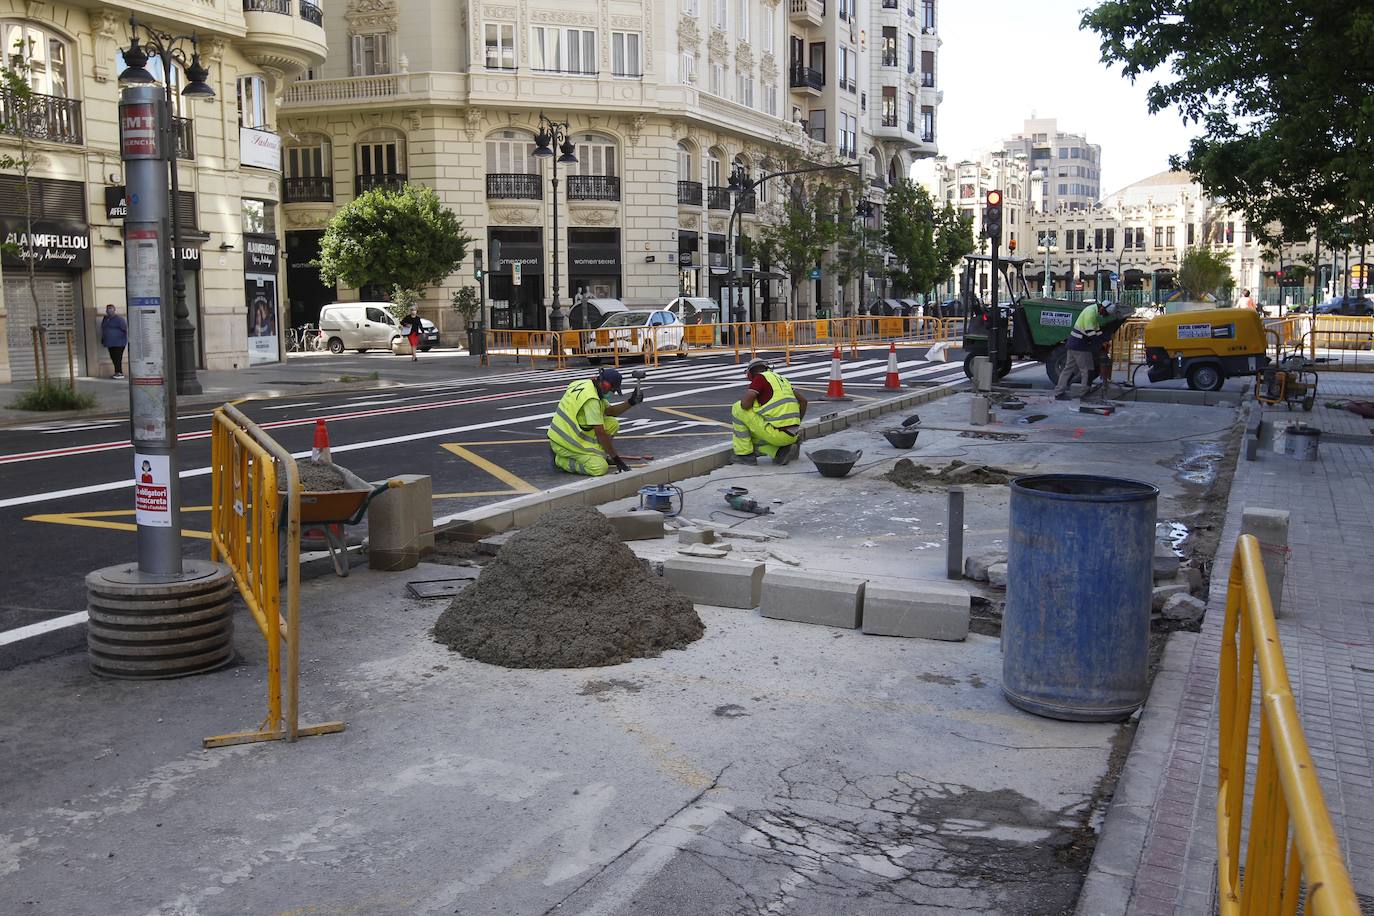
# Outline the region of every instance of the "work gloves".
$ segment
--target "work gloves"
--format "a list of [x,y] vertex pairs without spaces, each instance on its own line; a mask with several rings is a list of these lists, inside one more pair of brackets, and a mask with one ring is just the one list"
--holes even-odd
[[621,472],[627,472],[631,470],[630,466],[620,457],[616,456],[613,460],[614,466]]
[[637,386],[627,399],[628,404],[633,407],[639,404],[645,399],[641,388]]

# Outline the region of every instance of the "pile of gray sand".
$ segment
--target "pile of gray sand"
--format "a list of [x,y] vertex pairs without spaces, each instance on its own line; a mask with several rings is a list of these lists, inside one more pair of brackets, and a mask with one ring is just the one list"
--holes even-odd
[[345,475],[339,467],[330,463],[319,463],[309,459],[296,461],[302,492],[328,492],[354,489],[348,483]]
[[885,476],[887,480],[905,488],[914,490],[942,488],[951,485],[1005,485],[1020,474],[1003,468],[976,464],[968,464],[954,459],[947,466],[937,469],[922,465],[905,458],[898,461]]
[[681,648],[702,637],[705,629],[690,600],[654,574],[622,543],[603,514],[590,507],[555,509],[509,539],[475,581],[459,594],[437,621],[433,633],[435,640],[469,658],[510,668],[577,668],[620,664],[635,658],[659,656],[666,649]]

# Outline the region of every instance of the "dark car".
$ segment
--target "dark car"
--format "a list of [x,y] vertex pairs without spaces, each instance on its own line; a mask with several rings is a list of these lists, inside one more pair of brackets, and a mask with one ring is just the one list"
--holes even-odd
[[1364,316],[1374,316],[1374,301],[1367,297],[1351,295],[1347,296],[1334,297],[1316,305],[1314,309],[1310,307],[1304,307],[1300,311],[1313,311],[1319,315]]

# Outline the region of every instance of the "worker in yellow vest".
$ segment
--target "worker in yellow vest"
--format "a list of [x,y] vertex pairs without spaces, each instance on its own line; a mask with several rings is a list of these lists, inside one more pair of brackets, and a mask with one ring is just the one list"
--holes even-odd
[[618,417],[643,400],[642,392],[638,387],[625,402],[613,405],[608,403],[608,394],[621,392],[622,376],[616,369],[608,367],[600,370],[594,378],[577,381],[569,385],[554,412],[547,432],[555,466],[566,472],[591,476],[603,476],[613,467],[620,471],[630,470],[624,459],[649,460],[651,456],[619,455],[612,440],[619,428]]
[[807,408],[807,399],[795,391],[787,380],[770,369],[768,363],[761,359],[754,359],[747,368],[749,387],[739,401],[732,406],[734,462],[744,464],[757,464],[757,452],[771,457],[775,465],[786,465],[793,456],[802,420]]

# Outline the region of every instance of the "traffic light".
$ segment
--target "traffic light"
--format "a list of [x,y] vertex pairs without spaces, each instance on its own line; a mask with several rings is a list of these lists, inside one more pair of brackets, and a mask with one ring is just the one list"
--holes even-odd
[[986,195],[985,202],[984,225],[985,232],[991,237],[1000,239],[1002,231],[1002,209],[1003,195],[1000,190],[989,190]]
[[1015,239],[1011,239],[1008,244],[1009,250],[1013,255],[1017,247],[1017,243]]
[[480,281],[483,277],[484,273],[484,263],[483,250],[478,248],[473,251],[474,263],[474,278]]

